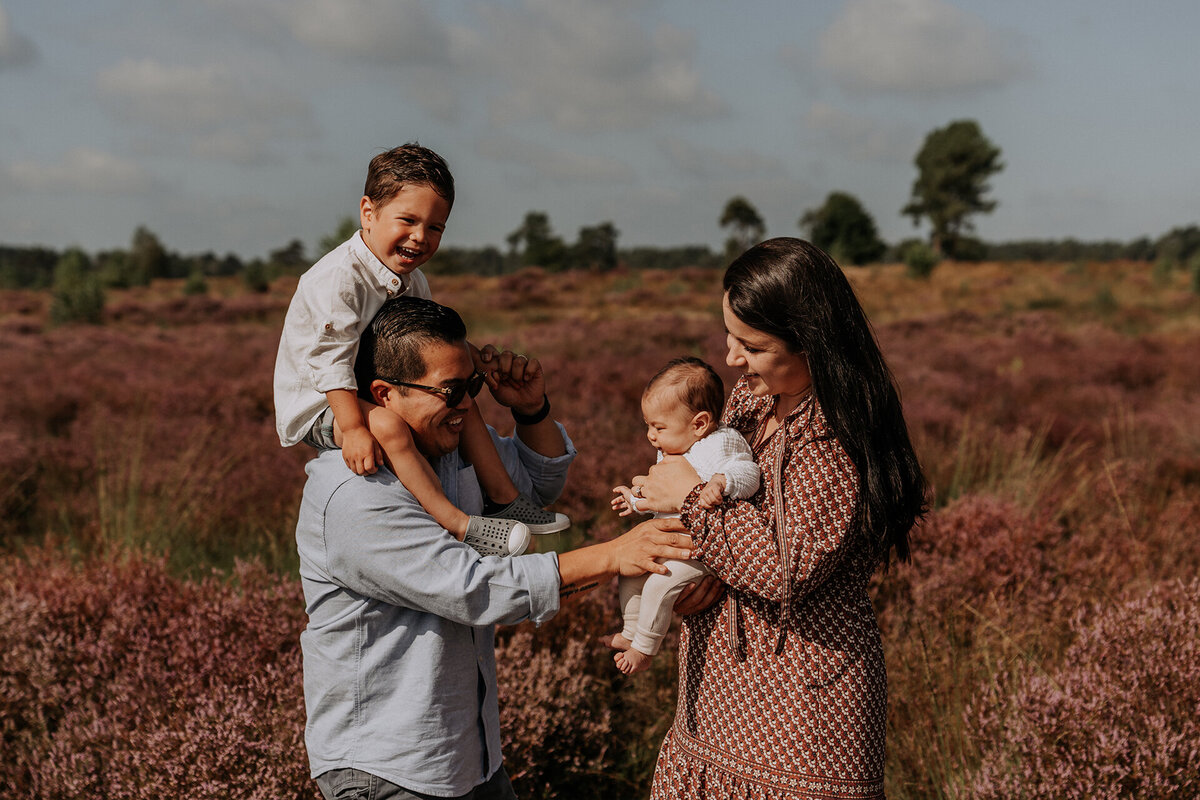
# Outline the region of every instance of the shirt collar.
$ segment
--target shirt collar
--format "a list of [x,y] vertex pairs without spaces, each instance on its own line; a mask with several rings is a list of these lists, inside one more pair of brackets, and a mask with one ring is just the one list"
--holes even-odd
[[350,248],[353,255],[374,274],[382,287],[394,286],[393,281],[399,279],[399,290],[395,291],[396,295],[405,294],[409,289],[411,282],[408,276],[394,272],[386,267],[373,253],[362,238],[361,228],[351,239]]

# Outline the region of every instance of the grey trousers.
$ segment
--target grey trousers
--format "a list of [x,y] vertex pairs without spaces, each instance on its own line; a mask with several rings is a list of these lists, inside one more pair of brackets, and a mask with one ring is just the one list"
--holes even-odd
[[457,798],[445,798],[409,791],[372,774],[355,769],[340,769],[327,772],[317,777],[316,782],[326,800],[516,800],[510,780],[502,765],[489,780]]

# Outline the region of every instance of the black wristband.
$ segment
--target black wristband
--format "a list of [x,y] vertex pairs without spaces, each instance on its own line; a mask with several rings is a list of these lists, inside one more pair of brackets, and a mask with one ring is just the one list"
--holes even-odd
[[550,412],[550,404],[547,396],[543,394],[543,404],[540,410],[531,415],[525,415],[512,408],[511,412],[515,422],[520,425],[534,425],[546,419]]

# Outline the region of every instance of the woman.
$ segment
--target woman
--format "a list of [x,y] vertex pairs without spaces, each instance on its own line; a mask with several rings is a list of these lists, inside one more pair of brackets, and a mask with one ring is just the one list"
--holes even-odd
[[678,509],[693,540],[693,556],[709,566],[728,587],[721,601],[684,619],[679,651],[680,678],[677,716],[663,743],[654,778],[652,800],[672,798],[883,798],[886,678],[879,630],[867,589],[870,576],[895,551],[899,560],[908,560],[908,531],[925,510],[926,485],[909,438],[896,388],[864,313],[841,270],[823,251],[802,240],[782,238],[761,243],[734,261],[724,276],[723,312],[729,351],[726,363],[743,371],[725,409],[725,421],[745,434],[763,471],[763,487],[754,497],[706,511],[697,505],[698,477],[685,462],[663,462],[634,484],[651,506]]

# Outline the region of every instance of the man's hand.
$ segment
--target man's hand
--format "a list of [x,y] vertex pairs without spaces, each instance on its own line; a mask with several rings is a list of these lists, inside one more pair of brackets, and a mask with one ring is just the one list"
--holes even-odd
[[670,570],[655,559],[662,558],[686,559],[691,557],[692,539],[682,522],[676,518],[650,519],[636,526],[624,535],[609,543],[614,546],[617,570],[620,575],[635,576],[648,572],[668,575]]
[[617,575],[635,576],[648,572],[669,575],[669,570],[655,559],[685,559],[691,556],[691,537],[678,519],[654,519],[642,523],[619,538],[559,554],[560,592],[564,595],[593,587]]
[[542,407],[546,388],[544,374],[540,361],[508,350],[501,351],[489,344],[480,349],[471,348],[477,370],[483,374],[490,391],[498,403],[528,416],[536,414]]

